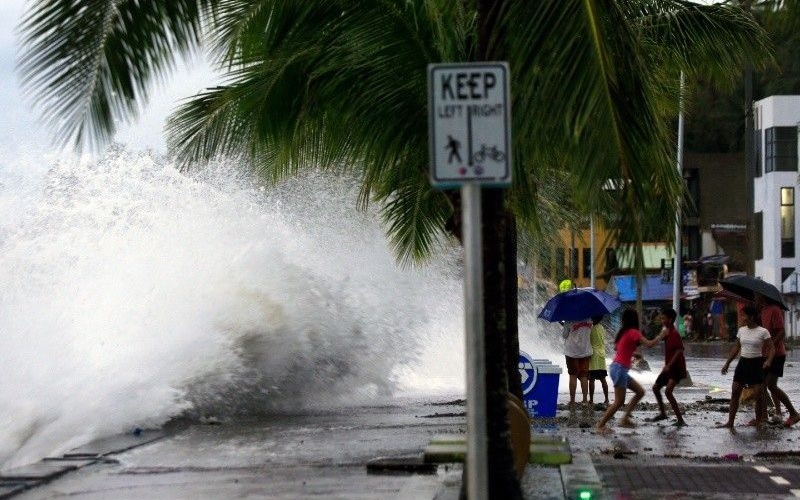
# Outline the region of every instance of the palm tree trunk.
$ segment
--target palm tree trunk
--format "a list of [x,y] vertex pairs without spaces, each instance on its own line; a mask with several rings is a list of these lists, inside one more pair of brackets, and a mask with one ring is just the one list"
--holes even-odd
[[484,339],[486,364],[488,461],[489,499],[505,500],[522,499],[521,488],[514,469],[506,402],[508,393],[510,367],[513,366],[513,372],[519,377],[517,366],[519,351],[516,331],[512,332],[511,327],[516,325],[516,249],[511,225],[513,221],[504,208],[504,189],[484,189],[482,193],[483,219],[484,312],[485,316]]
[[518,366],[520,349],[519,343],[518,308],[518,276],[516,263],[518,259],[517,249],[517,232],[516,219],[510,211],[505,210],[505,231],[504,260],[510,266],[505,274],[506,306],[505,304],[507,329],[506,334],[506,370],[508,385],[508,392],[523,400],[521,379]]
[[[505,189],[482,189],[482,219],[484,310],[484,332],[486,391],[488,486],[487,498],[491,500],[523,500],[522,491],[514,469],[506,402],[508,397],[509,377],[516,380],[514,387],[520,387],[517,365],[519,353],[517,323],[516,229],[514,219],[504,207]],[[477,60],[490,60],[498,54],[490,54],[489,43],[494,33],[496,17],[501,7],[502,0],[478,0],[479,30]],[[461,498],[465,497],[466,475],[462,483]]]

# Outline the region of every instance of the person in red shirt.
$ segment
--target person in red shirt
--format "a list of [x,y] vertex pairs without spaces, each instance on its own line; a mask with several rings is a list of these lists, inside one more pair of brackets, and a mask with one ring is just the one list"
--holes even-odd
[[622,324],[615,338],[615,345],[616,351],[614,359],[609,368],[609,373],[614,386],[614,402],[610,405],[601,419],[596,426],[596,432],[601,433],[609,432],[605,425],[625,403],[625,398],[628,387],[634,392],[634,396],[625,408],[625,412],[618,424],[623,427],[630,427],[634,426],[630,419],[632,411],[644,395],[645,391],[637,381],[628,375],[632,362],[633,353],[640,344],[649,348],[658,344],[664,337],[664,331],[660,332],[654,339],[650,340],[643,336],[641,332],[638,313],[632,309],[626,309],[622,315]]
[[760,294],[755,294],[755,301],[759,311],[761,326],[769,331],[775,350],[775,355],[771,365],[766,372],[764,386],[769,392],[775,405],[776,417],[780,420],[780,411],[781,403],[789,413],[788,419],[783,424],[788,427],[800,421],[800,415],[795,409],[786,393],[778,387],[778,378],[782,377],[786,356],[786,351],[784,341],[785,328],[783,314],[781,308],[776,304]]
[[663,307],[661,311],[662,332],[665,332],[665,363],[652,388],[661,413],[647,420],[653,422],[667,419],[666,409],[660,392],[662,388],[666,386],[665,395],[676,417],[676,421],[673,425],[680,427],[686,425],[673,392],[678,383],[687,376],[683,342],[674,324],[677,314],[675,310],[669,307]]

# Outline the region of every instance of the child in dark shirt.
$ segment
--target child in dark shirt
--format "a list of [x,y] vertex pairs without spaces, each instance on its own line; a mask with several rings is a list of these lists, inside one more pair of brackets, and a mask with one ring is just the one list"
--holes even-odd
[[679,427],[686,425],[677,402],[673,394],[674,389],[680,381],[687,376],[683,342],[674,324],[677,314],[675,310],[665,306],[661,311],[662,331],[666,333],[664,338],[665,346],[665,363],[662,371],[657,378],[652,388],[659,406],[660,413],[648,421],[659,421],[667,418],[666,409],[661,394],[661,389],[666,386],[665,394],[676,417],[676,421],[672,424]]

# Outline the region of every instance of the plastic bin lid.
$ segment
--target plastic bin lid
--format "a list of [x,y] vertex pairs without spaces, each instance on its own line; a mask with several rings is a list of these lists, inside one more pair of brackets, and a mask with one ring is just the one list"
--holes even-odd
[[559,366],[551,364],[547,365],[536,365],[537,370],[539,374],[558,374],[562,373],[562,368]]

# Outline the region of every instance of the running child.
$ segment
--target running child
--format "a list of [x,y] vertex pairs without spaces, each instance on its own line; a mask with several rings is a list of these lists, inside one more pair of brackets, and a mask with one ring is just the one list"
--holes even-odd
[[665,363],[652,388],[660,410],[659,414],[647,420],[653,422],[667,419],[666,409],[661,394],[661,389],[666,386],[665,395],[676,417],[674,425],[680,427],[686,425],[677,402],[673,394],[674,389],[682,379],[687,376],[683,342],[674,324],[677,314],[675,310],[669,307],[662,307],[661,312],[661,321],[665,335],[664,339],[665,345]]
[[644,395],[645,391],[637,381],[629,376],[634,351],[640,344],[650,348],[658,344],[664,337],[664,331],[660,332],[654,339],[650,340],[643,336],[641,332],[638,313],[632,309],[626,309],[622,315],[622,324],[615,338],[615,357],[609,368],[609,373],[614,386],[614,401],[608,408],[596,427],[597,432],[602,433],[607,432],[606,424],[625,403],[626,390],[630,388],[634,392],[634,396],[625,408],[624,415],[618,424],[623,427],[633,427],[634,423],[630,419],[632,411]]

